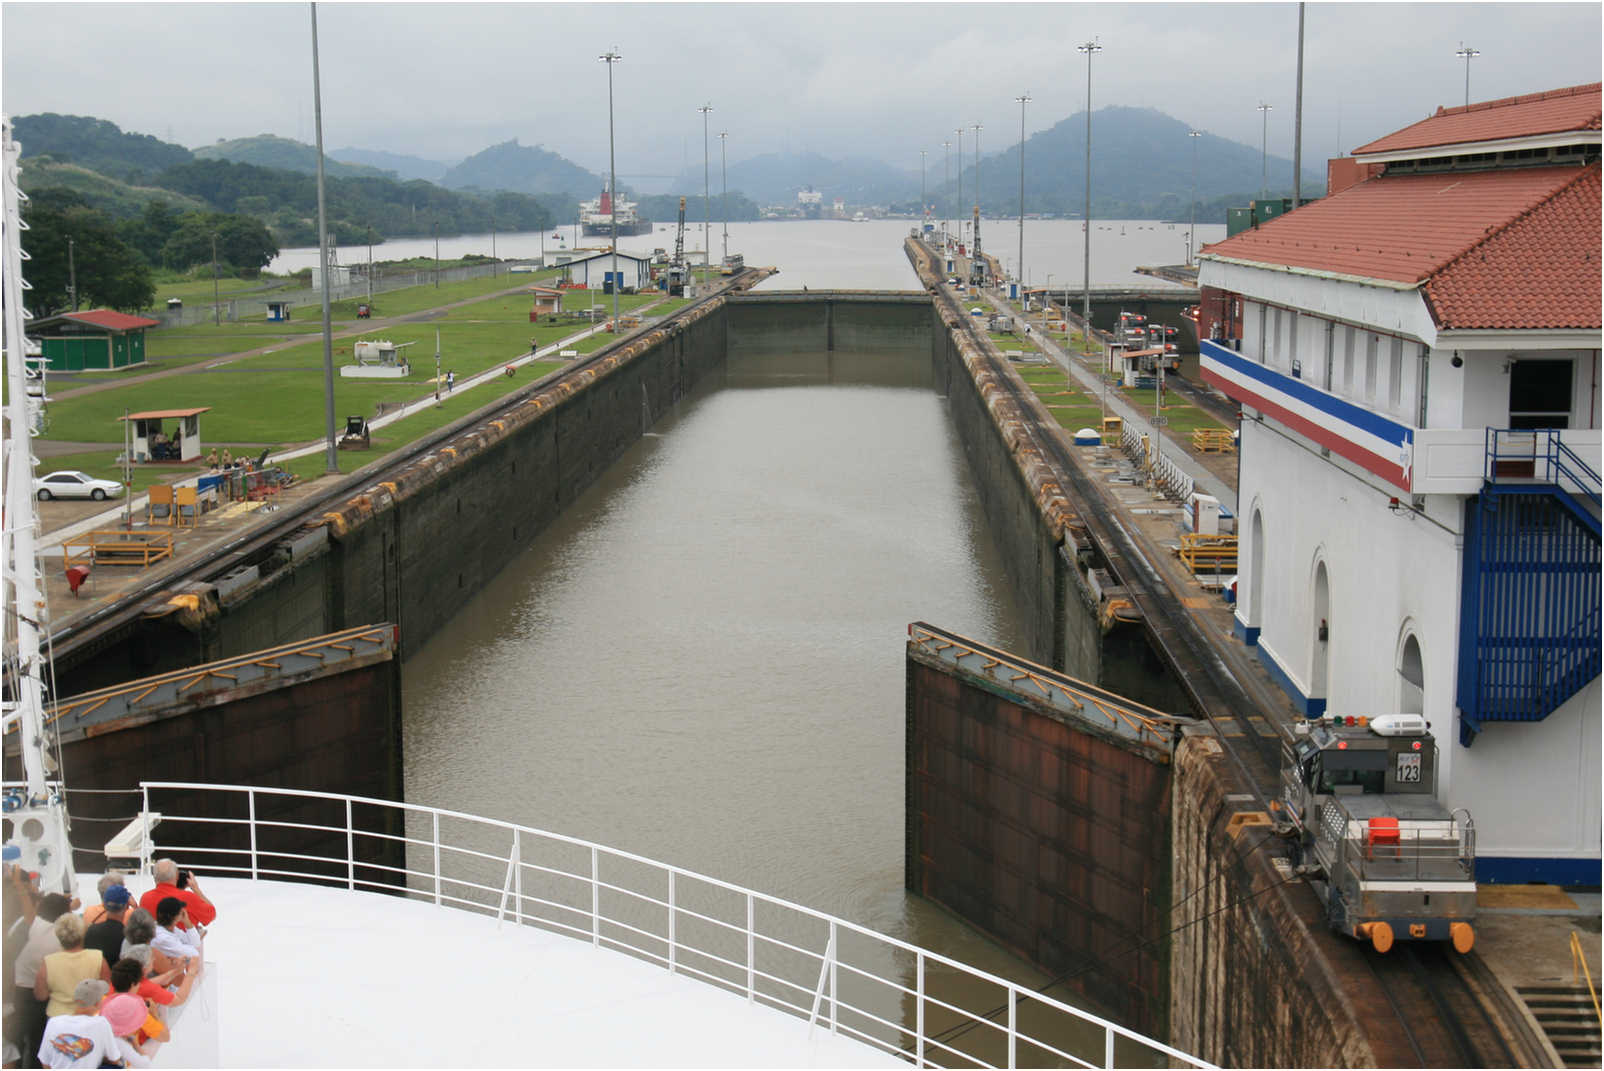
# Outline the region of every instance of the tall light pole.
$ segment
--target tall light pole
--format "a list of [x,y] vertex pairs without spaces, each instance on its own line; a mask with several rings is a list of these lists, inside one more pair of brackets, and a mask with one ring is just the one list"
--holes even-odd
[[1195,254],[1195,222],[1198,194],[1198,144],[1196,139],[1201,138],[1202,132],[1195,130],[1189,130],[1188,137],[1193,146],[1194,177],[1191,202],[1191,218],[1189,231],[1187,264],[1190,265]]
[[1455,56],[1465,60],[1465,104],[1468,108],[1470,101],[1469,87],[1470,67],[1470,60],[1480,55],[1478,50],[1465,46],[1461,41],[1460,48],[1456,51]]
[[708,237],[710,224],[710,197],[708,143],[708,114],[712,109],[709,102],[698,109],[704,116],[704,245],[704,279],[706,268],[710,260],[710,242]]
[[[1092,84],[1092,56],[1103,49],[1097,39],[1077,45],[1077,51],[1087,55],[1087,67],[1085,175],[1085,201],[1083,215],[1084,241],[1083,281],[1083,352],[1090,352],[1091,335],[1090,296],[1090,215],[1092,116],[1091,88]],[[1105,414],[1106,418],[1106,389],[1105,385]]]
[[[74,238],[69,236],[67,240],[69,257],[69,291],[72,302],[72,311],[76,313],[79,309],[79,301],[75,278]],[[214,310],[217,302],[215,233],[212,237],[213,245],[214,291]]]
[[617,201],[619,196],[616,181],[616,166],[614,128],[613,66],[621,58],[615,47],[597,58],[607,64],[609,97],[609,188],[610,193],[612,242],[611,271],[613,282],[613,327],[616,336],[618,327],[621,280],[618,270],[617,247],[618,230],[617,225]]
[[[217,256],[217,236],[215,232],[211,236],[212,264],[214,283],[214,326],[220,326],[220,308],[219,275]],[[75,284],[73,287],[74,311],[77,311],[76,290]],[[71,265],[72,242],[69,238],[69,264]],[[326,271],[326,263],[320,271]]]
[[926,164],[927,150],[920,150],[921,162],[921,190],[920,237],[923,238],[924,222],[928,215],[926,195]]
[[984,279],[984,263],[981,259],[980,239],[979,172],[981,122],[976,122],[973,126],[975,136],[974,201],[972,213],[971,256],[971,280],[975,279],[975,270],[978,265],[982,273],[980,277]]
[[1032,101],[1027,92],[1014,100],[1021,105],[1019,219],[1019,230],[1018,247],[1019,251],[1018,268],[1018,281],[1022,299],[1024,287],[1023,241],[1024,235],[1024,173],[1025,119],[1025,105]]
[[1261,132],[1261,186],[1260,199],[1266,198],[1267,190],[1267,122],[1268,112],[1274,107],[1261,102],[1258,107],[1262,117]]
[[728,135],[724,130],[718,136],[721,141],[721,181],[722,185],[721,202],[721,214],[723,218],[723,229],[722,254],[724,263],[728,263],[728,213],[727,190],[727,161],[726,146]]
[[321,311],[323,342],[326,432],[326,473],[339,472],[335,424],[335,410],[329,263],[325,190],[325,170],[321,112],[320,75],[319,71],[316,3],[310,3],[314,91],[314,106],[317,156],[316,165],[319,252],[321,283]]
[[[963,129],[960,125],[956,130],[957,141],[956,141],[958,164],[957,187],[957,200],[960,212],[962,203],[962,143]],[[964,221],[960,215],[958,222],[959,240],[962,244]]]
[[[951,182],[950,171],[950,150],[952,143],[944,140],[942,144],[944,151],[944,175],[943,190],[945,194],[944,203],[950,204],[950,193],[945,193]],[[943,228],[943,245],[945,249],[945,242],[949,213],[944,211]]]

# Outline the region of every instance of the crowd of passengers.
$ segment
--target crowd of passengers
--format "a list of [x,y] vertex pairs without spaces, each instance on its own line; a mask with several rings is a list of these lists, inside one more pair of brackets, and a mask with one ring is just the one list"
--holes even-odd
[[99,903],[81,911],[79,900],[56,892],[41,894],[27,873],[9,864],[4,885],[5,969],[15,980],[5,999],[4,1066],[65,1068],[150,1067],[159,1047],[167,1041],[202,971],[204,931],[216,919],[216,910],[190,872],[181,872],[174,861],[162,858],[153,865],[154,886],[135,898],[123,871],[111,870],[98,881]]

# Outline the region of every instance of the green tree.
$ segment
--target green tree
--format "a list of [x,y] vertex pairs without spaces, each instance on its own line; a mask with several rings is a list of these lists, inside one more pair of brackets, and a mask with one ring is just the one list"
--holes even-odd
[[258,220],[245,216],[216,213],[186,213],[162,248],[162,257],[169,266],[181,269],[212,262],[215,238],[215,254],[218,261],[244,273],[257,273],[278,254],[278,247],[268,229]]
[[[32,194],[23,214],[28,227],[22,243],[30,258],[24,271],[32,288],[29,300],[30,310],[36,318],[72,308],[70,284],[75,275],[79,308],[103,306],[130,313],[148,307],[155,298],[155,286],[141,253],[122,241],[113,222],[103,213],[88,207],[81,197],[70,190],[48,189]],[[69,265],[69,239],[71,244],[71,269]]]

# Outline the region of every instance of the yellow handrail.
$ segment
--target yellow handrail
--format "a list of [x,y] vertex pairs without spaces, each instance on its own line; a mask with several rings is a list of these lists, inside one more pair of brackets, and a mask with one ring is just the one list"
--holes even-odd
[[1588,966],[1586,955],[1577,932],[1573,930],[1570,936],[1570,946],[1573,964],[1573,982],[1577,979],[1579,975],[1585,977],[1588,990],[1595,1008],[1595,1014],[1604,1025],[1604,1012],[1600,1008],[1599,998],[1594,986]]

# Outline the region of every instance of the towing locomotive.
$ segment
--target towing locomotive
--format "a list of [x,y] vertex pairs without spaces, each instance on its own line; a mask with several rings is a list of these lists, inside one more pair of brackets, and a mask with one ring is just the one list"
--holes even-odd
[[1339,932],[1370,942],[1378,952],[1388,952],[1395,940],[1450,941],[1461,954],[1473,948],[1476,903],[1474,825],[1466,809],[1448,810],[1436,799],[1437,748],[1423,716],[1413,714],[1375,716],[1328,716],[1294,723],[1292,739],[1284,745],[1281,801],[1294,825],[1303,869],[1323,904],[1329,925]]

